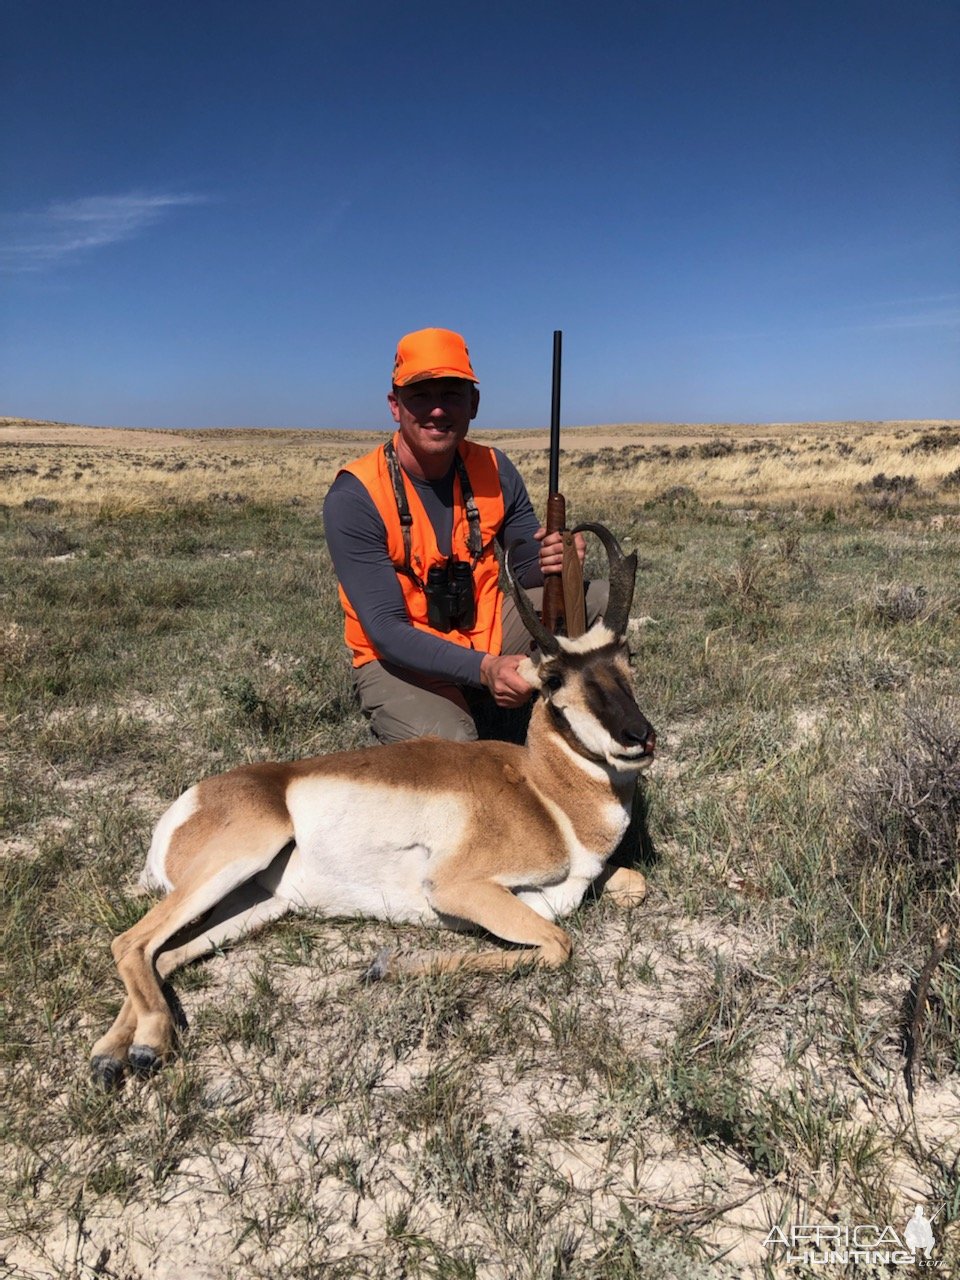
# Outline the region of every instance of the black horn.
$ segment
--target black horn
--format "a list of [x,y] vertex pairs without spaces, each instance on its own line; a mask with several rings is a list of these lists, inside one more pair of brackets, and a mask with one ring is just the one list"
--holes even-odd
[[606,626],[618,636],[622,637],[626,632],[634,591],[637,568],[637,555],[635,551],[624,557],[621,547],[609,529],[599,523],[585,522],[576,526],[572,533],[587,531],[594,532],[605,548],[609,565],[609,597],[604,619]]
[[558,653],[560,648],[558,641],[543,624],[528,596],[515,577],[511,562],[511,555],[522,542],[518,540],[507,549],[504,559],[504,565],[517,610],[524,625],[543,653],[552,654]]

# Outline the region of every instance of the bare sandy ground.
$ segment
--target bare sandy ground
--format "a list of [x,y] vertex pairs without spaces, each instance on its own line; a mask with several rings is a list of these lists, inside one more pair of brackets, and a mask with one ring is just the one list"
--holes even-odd
[[171,443],[171,436],[161,431],[139,430],[120,428],[105,428],[55,423],[38,423],[25,420],[4,418],[0,420],[0,444],[17,445],[29,444],[104,447],[125,447],[131,445],[162,445],[169,447]]

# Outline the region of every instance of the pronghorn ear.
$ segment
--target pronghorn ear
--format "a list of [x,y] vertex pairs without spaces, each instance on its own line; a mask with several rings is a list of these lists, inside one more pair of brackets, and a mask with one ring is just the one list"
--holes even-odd
[[525,680],[535,689],[541,689],[541,678],[539,672],[539,653],[531,657],[526,657],[517,667],[518,674]]

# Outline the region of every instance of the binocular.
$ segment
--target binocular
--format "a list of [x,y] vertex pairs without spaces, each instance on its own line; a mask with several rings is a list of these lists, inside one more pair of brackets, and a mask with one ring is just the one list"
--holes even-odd
[[429,625],[437,631],[447,633],[454,629],[469,630],[476,624],[476,609],[472,567],[469,561],[463,561],[450,557],[444,565],[438,565],[429,569],[424,589],[427,600]]

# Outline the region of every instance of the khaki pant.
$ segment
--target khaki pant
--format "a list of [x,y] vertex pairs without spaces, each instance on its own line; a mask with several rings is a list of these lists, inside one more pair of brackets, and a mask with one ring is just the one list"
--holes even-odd
[[[353,681],[360,703],[375,736],[384,743],[432,735],[455,741],[473,741],[480,737],[519,742],[524,741],[530,710],[530,705],[515,709],[498,707],[486,690],[457,685],[384,662],[373,661],[353,670]],[[512,597],[505,596],[502,617],[503,634],[501,652],[505,654],[530,653],[534,645],[518,614]],[[608,582],[598,581],[586,585],[586,618],[588,627],[604,612],[607,603]],[[542,603],[542,588],[533,588],[526,592],[538,611]]]

